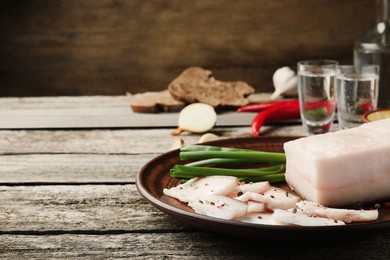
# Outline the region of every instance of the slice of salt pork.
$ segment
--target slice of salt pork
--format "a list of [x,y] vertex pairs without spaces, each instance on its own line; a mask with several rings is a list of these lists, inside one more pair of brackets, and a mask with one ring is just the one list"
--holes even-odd
[[235,220],[242,222],[255,224],[272,225],[284,225],[283,223],[276,221],[273,217],[273,213],[269,212],[266,212],[262,213],[248,213],[244,216],[236,219]]
[[378,219],[378,210],[356,210],[348,209],[330,208],[308,201],[301,201],[296,204],[298,211],[308,215],[313,215],[328,218],[334,219],[341,220],[348,223],[353,222],[360,222],[373,221]]
[[246,183],[242,184],[242,183],[237,186],[237,189],[231,191],[227,196],[233,198],[241,195],[245,193],[245,192],[262,193],[268,190],[271,186],[269,182],[267,181],[264,181],[260,182],[256,182]]
[[266,203],[257,202],[253,201],[248,201],[247,204],[248,205],[247,212],[250,213],[255,212],[260,213],[258,212],[263,212],[267,211],[267,207]]
[[313,216],[309,216],[298,212],[296,213],[286,210],[279,209],[275,209],[273,213],[273,216],[274,220],[285,224],[303,226],[326,226],[345,225],[344,221],[332,219]]
[[236,199],[244,202],[253,201],[264,203],[266,204],[268,209],[286,209],[293,208],[300,199],[299,197],[293,194],[288,192],[283,189],[271,186],[271,188],[262,194],[251,192],[246,192],[242,195],[236,198]]
[[238,184],[238,180],[236,177],[226,176],[208,176],[206,177],[199,177],[191,179],[184,183],[172,188],[163,190],[164,194],[175,198],[183,202],[188,202],[197,200],[198,196],[211,195],[225,195],[229,193],[233,190],[237,190]]
[[270,183],[268,181],[264,181],[262,182],[253,182],[239,185],[238,188],[240,191],[244,193],[248,191],[258,193],[262,193],[270,189],[271,187]]
[[269,190],[264,193],[264,195],[267,199],[267,207],[270,209],[288,209],[294,207],[296,203],[300,201],[302,199],[301,198],[283,189],[275,187],[271,187]]
[[197,198],[199,199],[189,202],[188,204],[196,213],[213,217],[229,220],[245,216],[247,212],[247,205],[244,203],[231,198],[225,196],[215,195],[208,196],[202,196]]
[[301,138],[284,143],[284,148],[287,160],[285,178],[290,187],[305,199],[329,207],[339,207],[353,205],[364,202],[373,202],[390,198],[390,119],[384,119],[371,123],[367,123],[355,128]]

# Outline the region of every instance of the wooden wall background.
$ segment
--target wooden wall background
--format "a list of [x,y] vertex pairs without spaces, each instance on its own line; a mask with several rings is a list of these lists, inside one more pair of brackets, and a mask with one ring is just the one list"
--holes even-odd
[[352,43],[375,22],[375,1],[371,0],[195,0],[72,0],[1,0],[0,5],[0,96],[96,95],[111,95],[165,89],[168,83],[187,67],[195,65],[213,70],[216,78],[223,80],[243,80],[254,86],[259,91],[273,91],[271,77],[276,68],[287,65],[295,67],[296,62],[303,59],[324,58],[336,59],[345,63],[352,62]]

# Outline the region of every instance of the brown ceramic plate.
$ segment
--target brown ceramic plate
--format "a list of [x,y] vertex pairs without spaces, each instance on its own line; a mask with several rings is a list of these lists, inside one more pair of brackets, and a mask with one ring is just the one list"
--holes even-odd
[[[201,215],[196,213],[184,203],[163,194],[163,189],[172,187],[179,184],[179,180],[169,177],[169,169],[175,164],[180,162],[178,149],[159,156],[152,160],[143,167],[137,177],[136,185],[139,192],[147,201],[160,210],[176,218],[202,229],[233,236],[251,239],[256,239],[272,241],[348,241],[366,238],[385,233],[390,231],[390,209],[383,207],[379,210],[380,215],[378,220],[373,222],[348,224],[344,226],[312,227],[290,226],[279,226],[256,224],[245,223],[220,219]],[[226,139],[207,143],[209,144],[228,147],[234,147],[275,152],[282,152],[284,142],[295,139],[291,137],[252,137],[244,138]],[[288,185],[281,185],[284,189]]]

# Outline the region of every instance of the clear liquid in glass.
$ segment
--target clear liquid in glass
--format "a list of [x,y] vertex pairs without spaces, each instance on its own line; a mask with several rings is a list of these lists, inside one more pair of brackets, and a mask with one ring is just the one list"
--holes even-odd
[[370,74],[363,74],[358,78],[354,78],[346,76],[339,76],[336,80],[337,98],[338,96],[337,105],[338,110],[337,112],[339,124],[341,129],[345,129],[359,126],[362,122],[362,115],[367,112],[376,109],[378,94],[378,88],[379,80],[377,74]]
[[305,133],[309,135],[329,132],[330,128],[331,128],[334,116],[336,103],[335,102],[335,73],[331,72],[325,72],[322,74],[313,74],[309,72],[300,72],[298,76],[299,78],[299,91],[301,91],[300,100],[301,117],[303,122]]

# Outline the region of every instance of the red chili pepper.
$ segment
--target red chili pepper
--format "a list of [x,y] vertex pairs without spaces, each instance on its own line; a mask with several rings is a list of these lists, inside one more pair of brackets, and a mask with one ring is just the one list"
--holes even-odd
[[336,102],[335,101],[331,101],[327,100],[325,101],[305,102],[304,104],[305,110],[312,110],[321,108],[325,108],[327,113],[330,114],[332,114],[334,111],[336,106]]
[[371,111],[375,109],[375,105],[373,103],[369,102],[367,103],[365,103],[361,104],[361,109],[360,113],[363,114],[367,112]]
[[298,99],[291,99],[293,100],[275,101],[265,102],[261,103],[251,104],[241,107],[236,111],[238,112],[259,112],[272,107],[279,106],[293,106],[300,103]]
[[275,106],[267,109],[258,113],[254,118],[252,122],[252,134],[255,136],[259,136],[261,126],[266,123],[273,122],[281,120],[293,119],[297,119],[300,118],[300,112],[299,103],[296,103],[296,104],[288,106]]

